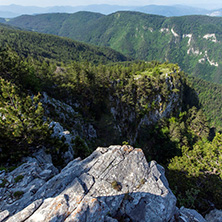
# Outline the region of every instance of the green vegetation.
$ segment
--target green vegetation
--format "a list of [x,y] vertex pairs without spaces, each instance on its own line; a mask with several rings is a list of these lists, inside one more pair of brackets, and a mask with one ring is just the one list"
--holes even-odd
[[179,197],[179,204],[184,205],[188,207],[198,208],[202,212],[208,212],[210,209],[210,202],[214,204],[216,208],[220,208],[221,204],[222,192],[222,170],[222,134],[217,134],[211,143],[205,139],[199,141],[190,149],[184,145],[182,152],[182,156],[173,158],[169,166],[169,175],[168,175],[171,186],[175,193]]
[[112,62],[125,61],[128,59],[123,55],[113,50],[105,47],[101,48],[89,45],[75,41],[65,38],[60,38],[52,35],[48,35],[18,30],[2,24],[0,26],[0,42],[2,46],[7,46],[7,45],[21,57],[30,58],[30,60],[35,59],[39,61],[46,61],[48,64],[50,60],[59,63],[69,63],[74,60],[77,61],[86,61],[96,63],[96,64],[101,63],[106,64],[104,63]]
[[[0,56],[1,54],[0,65],[1,69],[0,80],[0,139],[1,148],[0,159],[1,164],[9,163],[11,165],[17,165],[23,156],[30,155],[43,146],[49,149],[55,149],[58,142],[56,139],[52,140],[51,135],[52,131],[49,127],[49,122],[45,115],[45,111],[41,102],[41,94],[36,92],[41,88],[39,77],[37,77],[37,71],[35,70],[33,65],[26,60],[22,60],[18,55],[9,48],[1,49]],[[59,145],[62,147],[63,143]]]
[[21,181],[24,177],[23,175],[19,175],[15,178],[14,179],[15,183],[17,183]]
[[[222,84],[222,80],[221,76],[222,66],[221,46],[222,38],[221,30],[222,26],[222,18],[218,17],[198,16],[167,17],[145,14],[137,12],[118,12],[105,16],[100,14],[87,12],[79,12],[74,14],[51,14],[31,16],[22,16],[11,20],[7,23],[13,25],[26,29],[68,37],[72,39],[81,41],[101,46],[107,46],[135,59],[152,60],[157,60],[161,62],[168,60],[174,63],[178,63],[181,68],[186,72],[192,75],[203,79],[209,81]],[[209,62],[218,63],[218,67],[210,64]]]
[[[139,61],[129,62],[124,62],[120,59],[115,63],[100,64],[104,61],[104,54],[99,55],[98,60],[93,58],[98,56],[93,54],[91,61],[72,61],[64,57],[64,63],[54,57],[50,59],[40,54],[32,54],[31,50],[25,51],[24,45],[17,48],[12,44],[0,49],[0,141],[1,147],[0,160],[1,164],[14,165],[20,162],[22,157],[32,154],[42,147],[51,154],[55,165],[64,166],[64,161],[61,157],[68,149],[65,139],[52,138],[52,130],[48,124],[53,120],[60,122],[62,126],[70,132],[75,128],[77,137],[71,142],[76,156],[84,158],[97,146],[106,146],[114,144],[128,143],[137,147],[142,147],[148,160],[154,159],[168,168],[167,173],[168,179],[181,205],[188,207],[194,207],[204,213],[210,209],[211,202],[218,208],[221,204],[221,190],[222,184],[221,173],[221,134],[212,135],[207,118],[210,120],[210,126],[221,126],[219,113],[220,107],[220,87],[195,78],[188,79],[180,69],[178,65],[166,62],[162,64],[156,61],[148,62]],[[42,103],[42,92],[62,103],[68,104],[75,112],[67,117],[64,109],[60,109],[62,116],[55,112],[55,107]],[[33,33],[35,37],[53,38],[51,44],[56,44],[54,37],[60,41],[59,37],[50,36]],[[12,29],[2,28],[19,36],[27,35],[31,33],[16,31]],[[122,187],[116,180],[110,186],[118,192]],[[32,44],[26,42],[28,49],[36,50],[36,41]],[[85,124],[96,130],[96,137],[90,137],[90,129]],[[209,101],[213,92],[215,97],[210,106]],[[21,197],[23,193],[13,194],[17,198]],[[141,187],[146,181],[142,179],[140,183]],[[23,178],[20,176],[14,180],[18,181]],[[0,185],[5,186],[6,180]],[[151,17],[154,23],[156,17]],[[164,17],[158,17],[161,21]]]
[[9,182],[5,179],[4,178],[0,184],[0,187],[2,188],[6,187],[4,186]]
[[82,137],[77,136],[76,137],[73,142],[73,149],[75,153],[75,157],[77,158],[78,157],[84,158],[83,159],[90,155],[91,151],[84,140],[82,139],[80,138]]
[[[11,156],[11,161],[14,161],[14,158],[18,159],[26,155],[31,147],[43,144],[49,134],[48,124],[46,122],[44,123],[43,119],[44,111],[42,105],[39,100],[40,95],[34,96],[32,99],[31,96],[20,95],[18,89],[15,85],[8,81],[0,78],[0,109],[1,113],[0,124],[0,129],[1,133],[0,138],[1,147],[2,151],[0,155],[1,160],[7,160]],[[13,153],[13,157],[11,154]]]
[[222,105],[221,101],[222,91],[222,87],[221,85],[213,84],[203,80],[196,78],[190,77],[189,80],[190,84],[198,95],[199,101],[203,110],[203,111],[207,118],[209,122],[211,127],[218,131],[222,131]]
[[18,191],[14,192],[13,196],[17,199],[21,198],[23,196],[24,192],[22,191]]
[[112,188],[116,190],[117,191],[121,191],[122,187],[120,183],[116,181],[113,181],[111,184]]

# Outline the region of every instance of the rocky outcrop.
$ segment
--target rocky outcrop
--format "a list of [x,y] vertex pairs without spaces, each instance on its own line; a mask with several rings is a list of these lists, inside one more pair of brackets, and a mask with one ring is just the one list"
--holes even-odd
[[189,209],[182,207],[176,212],[175,212],[174,216],[171,221],[172,222],[206,222],[206,220],[196,211],[192,209]]
[[207,220],[205,221],[212,222],[221,222],[222,220],[222,210],[219,210],[215,209],[213,210],[208,214],[207,214],[205,218]]
[[40,150],[34,157],[30,157],[26,158],[25,163],[20,166],[11,172],[7,174],[4,170],[0,172],[0,210],[4,212],[0,212],[0,218],[7,216],[7,210],[11,214],[21,210],[26,206],[32,203],[35,199],[34,197],[36,192],[48,181],[54,176],[58,174],[58,169],[55,168],[52,163],[51,156],[46,154],[43,150]]
[[[66,140],[64,141],[69,145],[70,145],[70,141],[78,135],[78,136],[90,139],[88,140],[97,138],[96,130],[94,128],[90,123],[85,122],[83,117],[82,117],[80,113],[76,112],[73,107],[78,108],[79,104],[78,103],[74,104],[71,106],[66,103],[48,96],[44,91],[43,96],[41,102],[42,102],[45,109],[46,115],[48,117],[53,120],[49,126],[53,127],[54,135],[52,135],[60,138],[60,137],[64,136]],[[68,134],[63,132],[69,132],[66,130],[62,128],[64,127],[60,124],[62,123],[67,126],[72,130]]]
[[[153,161],[148,164],[142,150],[126,146],[111,146],[108,148],[98,148],[87,158],[83,160],[79,158],[71,161],[59,174],[52,164],[49,157],[42,151],[33,158],[28,158],[27,162],[10,173],[1,172],[1,180],[8,180],[0,190],[0,221],[15,222],[25,221],[29,222],[46,221],[88,221],[92,222],[105,221],[109,222],[124,221],[156,222],[167,221],[178,221],[175,219],[183,214],[194,215],[192,219],[179,221],[201,221],[192,211],[178,210],[176,207],[176,199],[170,189],[164,173],[164,168]],[[19,191],[24,192],[16,197],[8,197],[15,191]],[[17,179],[19,175],[23,175]]]
[[87,142],[93,141],[97,138],[97,134],[92,124],[85,122],[81,115],[72,108],[74,107],[78,107],[78,104],[73,104],[72,103],[73,107],[66,103],[51,97],[46,94],[48,93],[43,92],[41,101],[43,105],[45,111],[45,115],[51,120],[49,126],[52,130],[52,137],[58,138],[63,141],[67,145],[67,149],[60,151],[60,155],[63,160],[66,164],[71,161],[74,157],[75,151],[73,148],[75,138],[78,136],[84,140],[86,146],[88,146]]

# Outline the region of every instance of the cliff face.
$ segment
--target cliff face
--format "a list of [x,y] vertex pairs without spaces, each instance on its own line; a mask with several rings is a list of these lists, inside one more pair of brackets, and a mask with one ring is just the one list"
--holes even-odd
[[[141,131],[147,131],[147,128],[157,123],[161,118],[167,118],[178,115],[181,109],[181,105],[182,101],[184,84],[184,76],[177,65],[169,64],[150,64],[150,68],[145,68],[138,71],[133,70],[132,72],[124,70],[115,79],[104,81],[102,91],[96,91],[95,87],[91,89],[90,94],[97,95],[92,97],[87,94],[84,98],[75,94],[72,97],[73,101],[61,101],[50,97],[44,92],[42,102],[46,111],[46,115],[55,123],[49,126],[54,126],[54,135],[60,138],[64,137],[69,147],[69,154],[64,156],[73,157],[72,142],[78,134],[90,146],[95,144],[105,146],[112,144],[120,144],[124,141],[134,144],[139,141],[147,142],[143,137],[141,140]],[[143,66],[149,66],[148,63]]]
[[152,222],[165,221],[176,221],[176,218],[186,218],[178,221],[206,221],[195,211],[193,212],[186,209],[177,210],[176,205],[176,199],[170,189],[164,173],[164,168],[159,165],[154,161],[147,163],[142,150],[126,146],[111,146],[107,148],[98,147],[88,158],[82,160],[78,158],[72,161],[59,173],[56,168],[52,165],[50,157],[46,155],[43,151],[38,152],[34,158],[27,158],[27,162],[22,165],[13,171],[8,173],[1,171],[0,178],[5,183],[0,190],[0,221],[17,222],[25,221],[29,222],[42,221],[108,221],[148,221]]
[[109,101],[110,111],[111,115],[112,113],[113,121],[111,122],[115,123],[114,129],[118,130],[118,133],[128,139],[131,144],[134,144],[139,135],[140,130],[144,127],[154,124],[162,118],[171,116],[174,114],[178,113],[181,108],[181,100],[183,92],[182,82],[182,78],[179,74],[179,72],[175,70],[161,73],[159,78],[144,75],[135,75],[134,80],[134,85],[129,87],[129,83],[118,93],[118,84],[116,81],[113,85],[114,90],[116,93],[110,95]]

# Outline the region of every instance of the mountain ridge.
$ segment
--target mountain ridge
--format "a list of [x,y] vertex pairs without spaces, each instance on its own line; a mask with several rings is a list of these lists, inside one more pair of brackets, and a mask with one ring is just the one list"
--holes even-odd
[[[180,16],[185,15],[200,14],[207,15],[207,14],[211,15],[221,16],[221,9],[215,10],[209,10],[201,8],[197,8],[192,6],[180,5],[155,5],[133,6],[123,6],[117,5],[99,4],[95,4],[83,6],[57,6],[45,7],[23,6],[17,5],[13,4],[15,5],[0,6],[0,17],[11,18],[25,14],[32,14],[55,13],[74,13],[80,11],[88,11],[101,13],[106,15],[112,13],[123,10],[126,11],[137,11],[146,13],[150,14],[154,14],[166,16]],[[7,13],[8,11],[8,17]]]
[[[222,67],[222,57],[220,53],[222,38],[222,18],[217,17],[201,16],[196,15],[177,17],[167,17],[156,15],[151,15],[139,12],[130,12],[123,11],[105,15],[89,12],[80,12],[72,14],[50,14],[31,16],[22,16],[11,20],[6,23],[36,31],[60,35],[80,41],[100,46],[106,46],[118,51],[134,59],[150,60],[158,60],[162,62],[168,60],[174,63],[178,63],[185,72],[212,82],[222,83],[221,73]],[[47,20],[42,18],[47,16]],[[67,17],[64,21],[63,17]]]

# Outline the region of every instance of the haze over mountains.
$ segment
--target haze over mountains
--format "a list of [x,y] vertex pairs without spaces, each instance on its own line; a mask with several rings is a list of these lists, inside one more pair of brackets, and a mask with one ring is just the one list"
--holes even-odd
[[221,16],[222,14],[222,9],[214,10],[209,10],[201,8],[197,8],[189,6],[179,5],[165,6],[167,5],[157,5],[135,6],[127,6],[113,5],[103,4],[83,6],[60,6],[48,7],[42,8],[44,7],[28,6],[23,6],[12,4],[14,5],[4,5],[0,6],[0,17],[7,18],[11,18],[19,16],[25,14],[34,15],[32,14],[53,13],[74,13],[80,11],[87,11],[96,12],[104,14],[108,14],[119,11],[136,11],[150,14],[154,14],[166,16],[171,16],[196,15],[202,15]]

